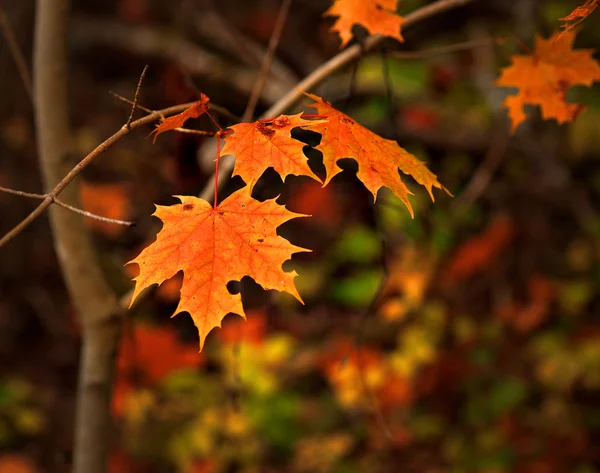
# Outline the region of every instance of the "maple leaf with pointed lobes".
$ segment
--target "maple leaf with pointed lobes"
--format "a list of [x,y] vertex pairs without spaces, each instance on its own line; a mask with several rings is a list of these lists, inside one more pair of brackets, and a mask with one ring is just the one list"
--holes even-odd
[[153,142],[155,142],[159,134],[181,127],[189,118],[198,118],[209,110],[209,104],[208,106],[209,99],[205,94],[201,93],[201,99],[193,104],[186,110],[176,115],[163,119],[159,125],[150,133],[155,135],[154,136]]
[[342,48],[349,42],[352,37],[352,28],[354,24],[359,24],[366,28],[371,34],[379,34],[394,38],[401,42],[405,41],[404,40],[400,31],[401,25],[406,19],[394,13],[396,10],[397,0],[335,0],[334,4],[324,13],[324,16],[337,16],[339,17],[330,29],[336,31],[340,34]]
[[580,6],[575,8],[570,14],[558,20],[566,22],[561,26],[564,30],[561,35],[570,30],[574,28],[578,25],[590,15],[600,4],[600,0],[587,0],[584,4]]
[[291,137],[291,130],[298,127],[318,131],[318,128],[324,124],[326,120],[308,120],[301,118],[302,113],[290,116],[283,115],[271,121],[258,121],[250,123],[242,123],[229,127],[234,133],[226,136],[226,143],[221,152],[221,156],[232,154],[236,158],[233,176],[239,175],[251,188],[267,168],[271,167],[284,179],[289,175],[306,175],[320,182],[322,181],[313,173],[308,165],[308,160],[302,150],[307,145]]
[[509,95],[504,101],[511,119],[513,132],[526,117],[523,107],[527,104],[540,106],[543,119],[554,118],[560,123],[574,120],[583,109],[583,105],[566,102],[566,94],[569,88],[574,85],[590,86],[594,81],[600,80],[600,66],[592,57],[592,49],[573,50],[572,46],[575,36],[575,31],[568,31],[561,34],[554,34],[550,39],[536,38],[536,48],[532,56],[520,55],[513,56],[513,65],[505,68],[495,85],[499,86],[520,88],[516,95]]
[[250,187],[246,186],[231,195],[215,208],[204,200],[189,196],[179,196],[181,204],[170,206],[157,206],[155,214],[164,224],[155,241],[147,247],[131,262],[139,265],[140,271],[135,279],[136,283],[132,299],[132,303],[144,288],[160,283],[172,277],[181,270],[184,276],[180,296],[180,301],[173,315],[183,311],[189,312],[199,332],[201,351],[207,334],[215,327],[220,327],[222,319],[230,312],[245,317],[240,294],[231,295],[227,289],[227,282],[240,280],[247,275],[264,288],[287,292],[303,302],[294,285],[295,271],[284,272],[281,265],[292,257],[293,253],[311,251],[296,246],[276,234],[276,228],[288,220],[305,215],[291,212],[271,199],[261,202],[250,197]]
[[335,109],[330,103],[315,95],[304,93],[317,102],[309,105],[318,110],[319,115],[327,117],[327,122],[318,130],[322,135],[321,143],[317,147],[323,154],[323,160],[327,175],[324,186],[342,170],[337,164],[338,160],[344,158],[354,158],[358,164],[357,176],[372,194],[376,200],[378,190],[382,187],[388,187],[406,206],[414,218],[414,214],[408,196],[412,194],[401,180],[398,169],[411,176],[420,184],[426,188],[433,201],[434,199],[432,188],[440,188],[449,193],[438,181],[436,176],[430,171],[424,163],[398,145],[395,141],[382,138],[359,124],[345,114]]

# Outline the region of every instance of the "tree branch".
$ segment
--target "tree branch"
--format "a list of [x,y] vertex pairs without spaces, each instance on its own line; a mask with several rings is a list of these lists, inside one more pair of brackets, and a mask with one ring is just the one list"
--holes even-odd
[[86,168],[92,161],[105,152],[112,146],[132,130],[151,123],[164,117],[179,113],[190,107],[195,102],[190,102],[159,110],[131,123],[128,129],[124,124],[122,128],[98,146],[71,169],[66,174],[62,179],[51,191],[46,194],[46,198],[22,221],[4,236],[0,241],[0,247],[6,244],[21,232],[43,213],[52,203],[53,199],[63,192],[70,182]]
[[[60,212],[55,207],[49,212],[54,244],[69,293],[81,321],[83,341],[77,396],[74,457],[74,473],[106,473],[110,433],[110,408],[114,361],[120,334],[120,321],[113,313],[118,298],[105,279],[97,260],[88,229],[80,217],[70,212]],[[69,161],[71,134],[68,116],[67,55],[68,20],[70,9],[70,0],[37,0],[34,46],[34,101],[38,151],[45,189],[50,190],[38,209],[38,214],[51,204],[58,193],[63,190],[66,202],[77,202],[77,188],[65,186],[84,168],[81,164],[72,171]]]
[[[308,91],[330,76],[335,72],[359,57],[363,53],[375,48],[385,37],[380,35],[373,35],[366,38],[362,45],[356,44],[349,47],[323,64],[306,77],[264,113],[261,118],[269,118],[278,116],[294,104],[297,100],[303,96],[300,91]],[[407,15],[402,26],[406,28],[419,22],[453,8],[468,4],[475,0],[439,0],[434,3],[421,8]],[[222,184],[233,169],[235,160],[225,160],[221,166],[219,184]],[[214,179],[210,178],[199,196],[209,201],[214,192]]]
[[[52,203],[78,214],[100,221],[109,223],[127,226],[132,226],[136,224],[134,222],[108,218],[97,215],[70,205],[56,198],[54,198]],[[45,199],[49,195],[45,194],[39,194],[20,191],[0,186],[0,191],[8,194],[41,200]]]

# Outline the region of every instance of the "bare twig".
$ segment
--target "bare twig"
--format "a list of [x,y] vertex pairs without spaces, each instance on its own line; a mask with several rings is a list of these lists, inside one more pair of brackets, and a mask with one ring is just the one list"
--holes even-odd
[[243,123],[251,120],[270,71],[274,54],[279,42],[288,14],[292,0],[284,0],[280,8],[274,28],[271,35],[267,50],[264,56],[259,74],[254,84],[245,110],[242,119]]
[[497,118],[496,123],[492,124],[492,134],[489,142],[489,146],[482,162],[461,194],[452,204],[452,209],[455,214],[459,214],[474,203],[481,195],[489,184],[494,173],[501,163],[506,153],[509,141],[509,135],[506,123],[501,122]]
[[[250,67],[255,68],[260,67],[264,53],[264,47],[257,43],[242,32],[224,15],[218,9],[215,0],[189,0],[183,3],[184,16],[191,23],[198,34],[208,39],[218,47],[222,48]],[[284,83],[292,84],[297,81],[295,74],[283,63],[274,57],[270,72],[274,77]]]
[[130,115],[127,121],[125,126],[129,129],[138,105],[139,98],[143,81],[147,72],[149,66],[145,65],[141,74],[137,85],[133,103],[132,102],[132,107]]
[[[240,117],[238,117],[230,112],[224,107],[214,104],[211,101],[210,105],[210,109],[215,111],[218,114],[232,121],[237,123],[241,121]],[[112,91],[109,91],[109,93],[119,100],[130,105],[134,104],[135,102]],[[160,113],[162,111],[152,110],[141,105],[137,104],[137,109],[141,110],[148,114]],[[164,120],[165,116],[164,115],[159,117]],[[182,131],[178,129],[177,131]]]
[[[76,213],[93,219],[109,223],[127,226],[134,226],[136,222],[108,218],[97,215],[70,205],[54,197],[52,202],[59,206]],[[0,192],[34,199],[43,200],[49,196],[46,194],[41,194],[29,193],[7,188],[0,186]]]
[[[359,57],[362,51],[360,45],[353,45],[332,58],[316,69],[290,90],[263,114],[260,118],[269,118],[278,116],[290,107],[303,96],[301,91],[308,91],[349,63]],[[406,28],[419,22],[453,8],[465,5],[476,0],[439,0],[434,3],[423,7],[407,15],[402,27]],[[219,179],[219,186],[225,181],[234,166],[234,159],[222,162]],[[374,35],[366,38],[363,45],[364,51],[369,51],[379,44],[385,38],[380,35]],[[214,192],[213,179],[209,179],[200,196],[208,201]]]
[[15,36],[6,12],[0,7],[0,27],[7,43],[14,61],[15,61],[17,68],[19,74],[24,87],[32,103],[33,103],[32,80],[28,68],[27,63],[20,48],[17,40]]
[[496,41],[494,38],[488,37],[482,38],[440,47],[427,49],[419,51],[396,51],[387,53],[387,55],[395,58],[408,60],[409,59],[420,59],[429,58],[461,51],[484,47],[488,47]]
[[[201,75],[219,83],[226,84],[234,90],[238,90],[246,95],[250,94],[256,75],[255,71],[248,67],[236,64],[206,50],[193,43],[186,41],[176,34],[163,31],[153,27],[138,25],[134,26],[116,22],[82,17],[76,17],[71,33],[74,39],[73,43],[76,48],[83,48],[99,44],[107,47],[118,48],[138,55],[162,58],[179,65],[193,75]],[[261,99],[268,103],[275,103],[292,83],[270,76],[261,94]]]
[[157,111],[146,116],[131,123],[128,129],[124,124],[122,128],[98,146],[69,171],[47,196],[36,209],[35,209],[22,221],[4,236],[0,241],[0,248],[21,232],[43,213],[52,203],[53,199],[57,197],[68,185],[74,178],[78,175],[95,159],[134,129],[151,123],[163,117],[179,113],[190,107],[194,102],[182,104]]

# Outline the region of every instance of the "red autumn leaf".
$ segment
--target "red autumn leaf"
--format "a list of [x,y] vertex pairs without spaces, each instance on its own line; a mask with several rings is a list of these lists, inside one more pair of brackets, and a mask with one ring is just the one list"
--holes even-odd
[[3,473],[35,473],[38,471],[32,460],[26,456],[16,453],[4,453],[0,459],[0,471]]
[[146,248],[131,262],[139,265],[140,273],[135,279],[136,283],[132,302],[144,288],[161,283],[180,271],[184,273],[180,301],[174,315],[185,310],[190,313],[199,332],[201,350],[208,333],[215,327],[220,327],[222,319],[230,312],[245,317],[240,294],[231,294],[227,289],[228,282],[241,280],[245,276],[249,276],[266,289],[285,291],[302,301],[294,285],[295,271],[284,272],[281,265],[297,252],[309,251],[294,245],[276,234],[276,228],[288,220],[300,216],[275,203],[275,199],[260,202],[250,197],[250,187],[247,186],[235,192],[215,208],[204,200],[189,196],[179,196],[181,204],[170,206],[158,206],[154,215],[163,221],[163,226],[155,241]]
[[177,128],[182,127],[186,120],[193,118],[197,118],[209,110],[209,104],[208,106],[209,99],[205,94],[201,93],[201,99],[184,111],[179,114],[166,118],[150,133],[155,135],[154,136],[153,142],[155,142],[159,134],[168,131],[173,130]]
[[550,306],[555,294],[555,286],[551,281],[544,277],[539,275],[533,275],[528,282],[528,287],[529,301],[525,304],[520,304],[514,301],[508,301],[500,306],[498,310],[498,315],[509,325],[513,327],[520,333],[527,333],[539,326],[549,314]]
[[197,349],[181,342],[173,331],[160,327],[154,327],[142,324],[136,324],[132,332],[125,332],[121,340],[116,365],[117,371],[112,404],[113,413],[118,416],[122,415],[125,410],[125,401],[128,395],[135,390],[134,379],[144,382],[145,385],[157,383],[174,370],[201,366],[203,358],[198,355]]
[[467,240],[458,247],[454,253],[442,276],[442,284],[454,284],[482,271],[486,269],[500,254],[512,240],[515,230],[513,221],[509,218],[505,216],[500,216],[491,222],[487,228],[480,234]]
[[222,330],[218,332],[218,338],[224,342],[230,344],[244,342],[254,345],[260,345],[263,341],[266,335],[266,325],[267,321],[264,311],[248,311],[248,317],[246,322],[238,318],[233,319],[227,318],[222,326]]
[[144,372],[146,381],[153,383],[159,382],[172,371],[177,369],[197,367],[201,361],[195,348],[181,342],[173,331],[166,328],[137,324],[132,333],[125,333],[122,339],[117,360],[117,370],[120,375],[128,375],[134,372]]
[[[300,213],[310,215],[311,221],[315,221],[327,227],[335,227],[340,224],[343,213],[343,209],[335,186],[332,183],[324,187],[313,181],[308,180],[299,184],[294,190],[290,197],[288,207]],[[328,205],[323,205],[325,201]]]
[[355,24],[359,24],[363,26],[372,34],[379,34],[391,37],[403,42],[404,40],[400,31],[401,25],[405,20],[400,16],[395,13],[396,9],[397,0],[335,0],[333,5],[323,14],[326,16],[339,16],[331,29],[338,32],[341,39],[341,47],[344,47],[350,40],[352,36],[352,28]]
[[271,167],[284,179],[289,175],[306,175],[320,182],[322,181],[312,172],[307,163],[307,158],[302,151],[305,144],[291,137],[291,129],[299,127],[306,129],[314,129],[323,125],[324,120],[308,120],[301,118],[301,114],[290,116],[282,115],[270,122],[258,121],[251,123],[240,123],[229,128],[235,133],[226,136],[226,143],[221,152],[221,156],[233,154],[236,158],[233,176],[239,175],[251,188],[267,168]]
[[580,6],[575,8],[570,14],[558,20],[565,22],[562,26],[564,30],[561,35],[570,30],[574,28],[578,25],[590,15],[600,4],[600,0],[587,0],[584,4]]
[[359,124],[345,114],[335,109],[330,103],[315,95],[305,94],[317,102],[310,105],[318,110],[319,115],[327,117],[327,122],[321,126],[317,131],[322,134],[321,144],[316,148],[322,151],[324,164],[327,174],[325,185],[342,169],[335,163],[342,158],[354,158],[358,164],[357,176],[363,183],[376,199],[378,190],[382,187],[388,187],[405,204],[412,216],[414,216],[408,195],[412,194],[401,180],[398,169],[414,178],[417,182],[425,187],[433,200],[432,187],[446,190],[438,181],[435,175],[420,161],[416,157],[399,146],[395,141],[382,138]]
[[566,94],[569,88],[574,85],[590,86],[594,81],[600,80],[600,66],[592,57],[592,49],[572,50],[575,31],[567,31],[547,39],[537,38],[535,49],[532,55],[516,55],[512,57],[513,65],[504,69],[500,77],[496,82],[497,86],[519,88],[517,95],[509,95],[504,102],[512,122],[512,132],[527,118],[523,107],[528,104],[539,106],[544,119],[554,118],[560,123],[574,120],[583,109],[581,105],[566,102]]

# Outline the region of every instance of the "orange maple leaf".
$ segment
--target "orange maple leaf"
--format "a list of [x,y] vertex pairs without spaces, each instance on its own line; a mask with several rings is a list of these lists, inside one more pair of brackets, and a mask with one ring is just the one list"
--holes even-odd
[[330,103],[315,95],[304,93],[309,97],[317,101],[311,105],[318,110],[319,115],[327,117],[327,122],[318,130],[322,135],[321,144],[317,147],[323,154],[323,160],[327,173],[325,185],[337,174],[342,170],[336,163],[341,158],[354,158],[358,164],[357,176],[363,183],[376,199],[378,190],[382,187],[388,187],[406,206],[414,218],[414,214],[408,196],[412,194],[401,180],[398,168],[404,173],[412,176],[417,182],[425,187],[433,200],[433,187],[446,190],[438,181],[436,176],[420,161],[416,157],[399,146],[395,141],[382,138],[359,124],[345,114],[335,109]]
[[232,295],[226,288],[228,281],[239,280],[248,275],[264,288],[288,292],[302,302],[294,284],[295,271],[285,272],[280,268],[295,252],[310,251],[296,246],[276,234],[276,228],[288,220],[304,215],[294,213],[275,203],[275,199],[260,202],[250,197],[250,187],[247,186],[235,192],[214,209],[206,200],[188,196],[178,196],[182,203],[171,206],[158,206],[154,215],[163,221],[163,226],[155,241],[147,247],[131,262],[139,265],[140,273],[135,279],[136,283],[132,299],[132,303],[143,289],[171,278],[180,270],[184,273],[180,301],[173,315],[183,311],[189,312],[199,332],[201,351],[207,334],[215,327],[220,327],[222,319],[229,313],[235,313],[245,318],[240,294]]
[[197,118],[209,110],[209,104],[208,106],[209,99],[205,94],[201,93],[201,99],[179,114],[163,119],[159,125],[150,133],[155,135],[154,136],[153,142],[155,142],[159,134],[168,131],[173,130],[177,128],[182,127],[186,120],[193,118]]
[[307,175],[320,182],[322,181],[309,169],[307,158],[302,151],[305,144],[291,137],[291,129],[298,127],[305,129],[313,129],[324,124],[325,120],[308,120],[301,118],[301,114],[289,116],[282,115],[270,122],[260,121],[249,123],[242,123],[229,127],[234,133],[226,136],[226,143],[221,152],[221,156],[231,154],[235,155],[236,159],[233,176],[239,175],[252,188],[254,184],[267,168],[272,167],[284,179],[289,175]]
[[600,0],[587,0],[584,4],[580,6],[575,8],[570,14],[558,20],[566,22],[561,26],[564,30],[561,35],[570,30],[574,28],[578,25],[590,15],[600,4]]
[[354,24],[359,24],[366,28],[371,34],[379,34],[395,38],[400,42],[404,41],[400,30],[401,24],[406,20],[395,13],[396,9],[397,0],[335,0],[334,4],[323,14],[326,16],[337,16],[339,17],[330,29],[336,31],[340,34],[342,48],[349,42],[352,36],[352,28]]
[[566,91],[573,85],[591,86],[592,82],[600,79],[600,65],[591,57],[593,50],[589,49],[573,51],[572,47],[575,36],[575,31],[568,31],[561,34],[555,34],[547,40],[537,36],[535,51],[531,56],[521,55],[512,56],[513,65],[503,69],[502,74],[496,82],[496,86],[515,87],[519,88],[519,92],[506,98],[503,103],[508,109],[513,131],[527,118],[524,109],[525,104],[539,105],[544,119],[555,118],[559,123],[574,120],[583,109],[581,104],[566,103]]

